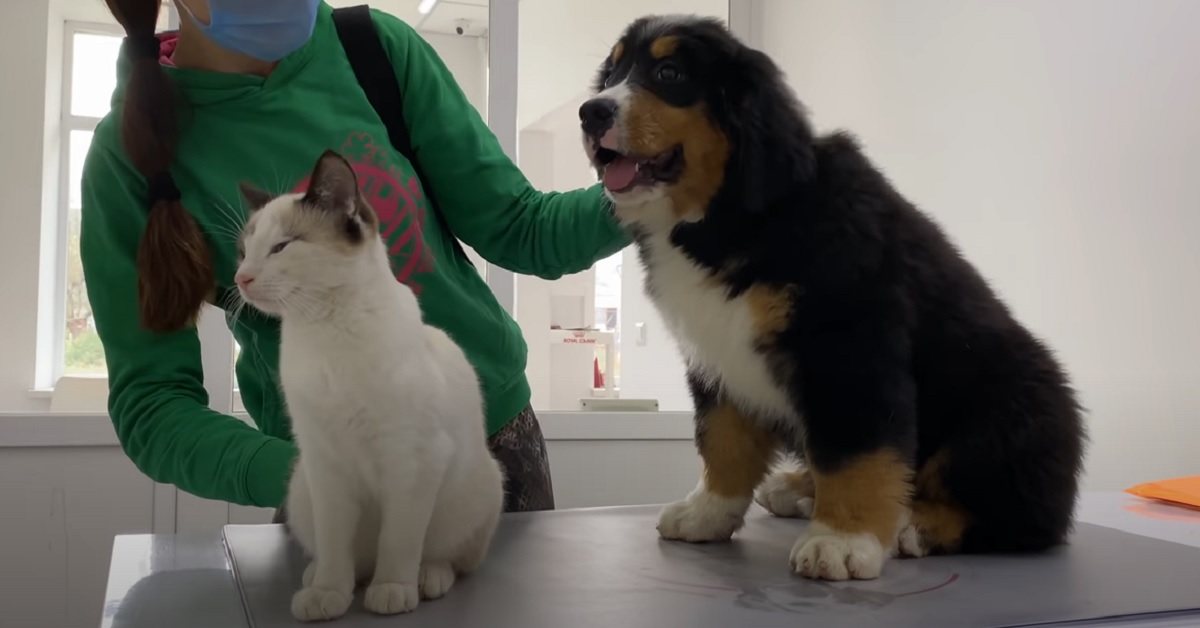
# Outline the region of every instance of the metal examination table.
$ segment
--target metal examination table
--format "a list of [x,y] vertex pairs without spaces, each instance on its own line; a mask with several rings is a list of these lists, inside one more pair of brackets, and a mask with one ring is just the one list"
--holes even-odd
[[[659,541],[654,528],[659,507],[602,508],[505,515],[488,560],[477,574],[461,581],[441,600],[423,602],[413,614],[383,618],[365,612],[360,590],[348,615],[330,625],[347,627],[626,628],[787,628],[1074,626],[1200,627],[1200,511],[1157,503],[1118,493],[1089,493],[1082,499],[1079,525],[1072,545],[1042,556],[945,557],[890,561],[879,580],[838,583],[812,582],[790,574],[787,552],[806,522],[771,517],[754,506],[743,530],[729,543],[698,545]],[[290,595],[297,589],[304,562],[279,526],[228,526],[222,535],[130,535],[115,538],[102,626],[109,628],[271,628],[302,625],[289,616]]]

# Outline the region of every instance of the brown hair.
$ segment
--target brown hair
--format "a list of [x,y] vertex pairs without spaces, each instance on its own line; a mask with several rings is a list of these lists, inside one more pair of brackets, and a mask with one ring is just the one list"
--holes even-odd
[[215,293],[215,278],[210,250],[198,223],[183,206],[169,170],[177,150],[179,135],[176,107],[176,90],[160,64],[155,29],[161,4],[161,0],[106,0],[106,4],[126,33],[124,52],[131,65],[121,115],[121,136],[124,148],[134,166],[149,182],[148,219],[140,241],[137,259],[139,312],[142,326],[153,332],[172,332],[194,324],[202,306]]

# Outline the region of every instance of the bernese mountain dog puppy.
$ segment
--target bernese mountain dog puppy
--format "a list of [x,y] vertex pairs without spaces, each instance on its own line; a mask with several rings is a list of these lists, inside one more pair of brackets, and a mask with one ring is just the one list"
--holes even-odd
[[[812,518],[790,553],[792,568],[805,577],[833,580],[878,578],[888,557],[932,554],[1039,551],[1066,542],[1072,528],[1086,437],[1079,404],[1068,377],[1048,347],[1021,324],[930,217],[906,200],[845,132],[817,136],[773,60],[735,39],[719,20],[685,16],[652,16],[632,22],[601,65],[591,97],[580,109],[584,147],[614,205],[615,215],[632,236],[646,274],[644,289],[684,353],[695,410],[695,443],[703,462],[703,477],[693,492],[662,510],[657,528],[663,539],[702,542],[727,540],[740,528],[753,499],[778,515]],[[782,454],[804,461],[801,472],[771,472]]]

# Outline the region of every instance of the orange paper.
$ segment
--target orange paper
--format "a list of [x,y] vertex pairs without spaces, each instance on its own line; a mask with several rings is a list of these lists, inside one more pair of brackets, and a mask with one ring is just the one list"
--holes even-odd
[[1144,483],[1134,486],[1124,491],[1140,497],[1163,500],[1196,508],[1200,508],[1200,476],[1191,476]]

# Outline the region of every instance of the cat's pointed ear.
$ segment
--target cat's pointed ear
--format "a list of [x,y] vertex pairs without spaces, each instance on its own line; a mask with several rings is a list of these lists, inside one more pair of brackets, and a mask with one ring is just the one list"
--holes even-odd
[[332,150],[327,150],[320,156],[312,173],[307,193],[304,198],[305,203],[317,208],[328,211],[354,212],[358,186],[356,176],[349,162],[338,153]]
[[246,182],[242,182],[238,184],[240,192],[245,202],[251,213],[255,212],[274,199],[272,195]]

